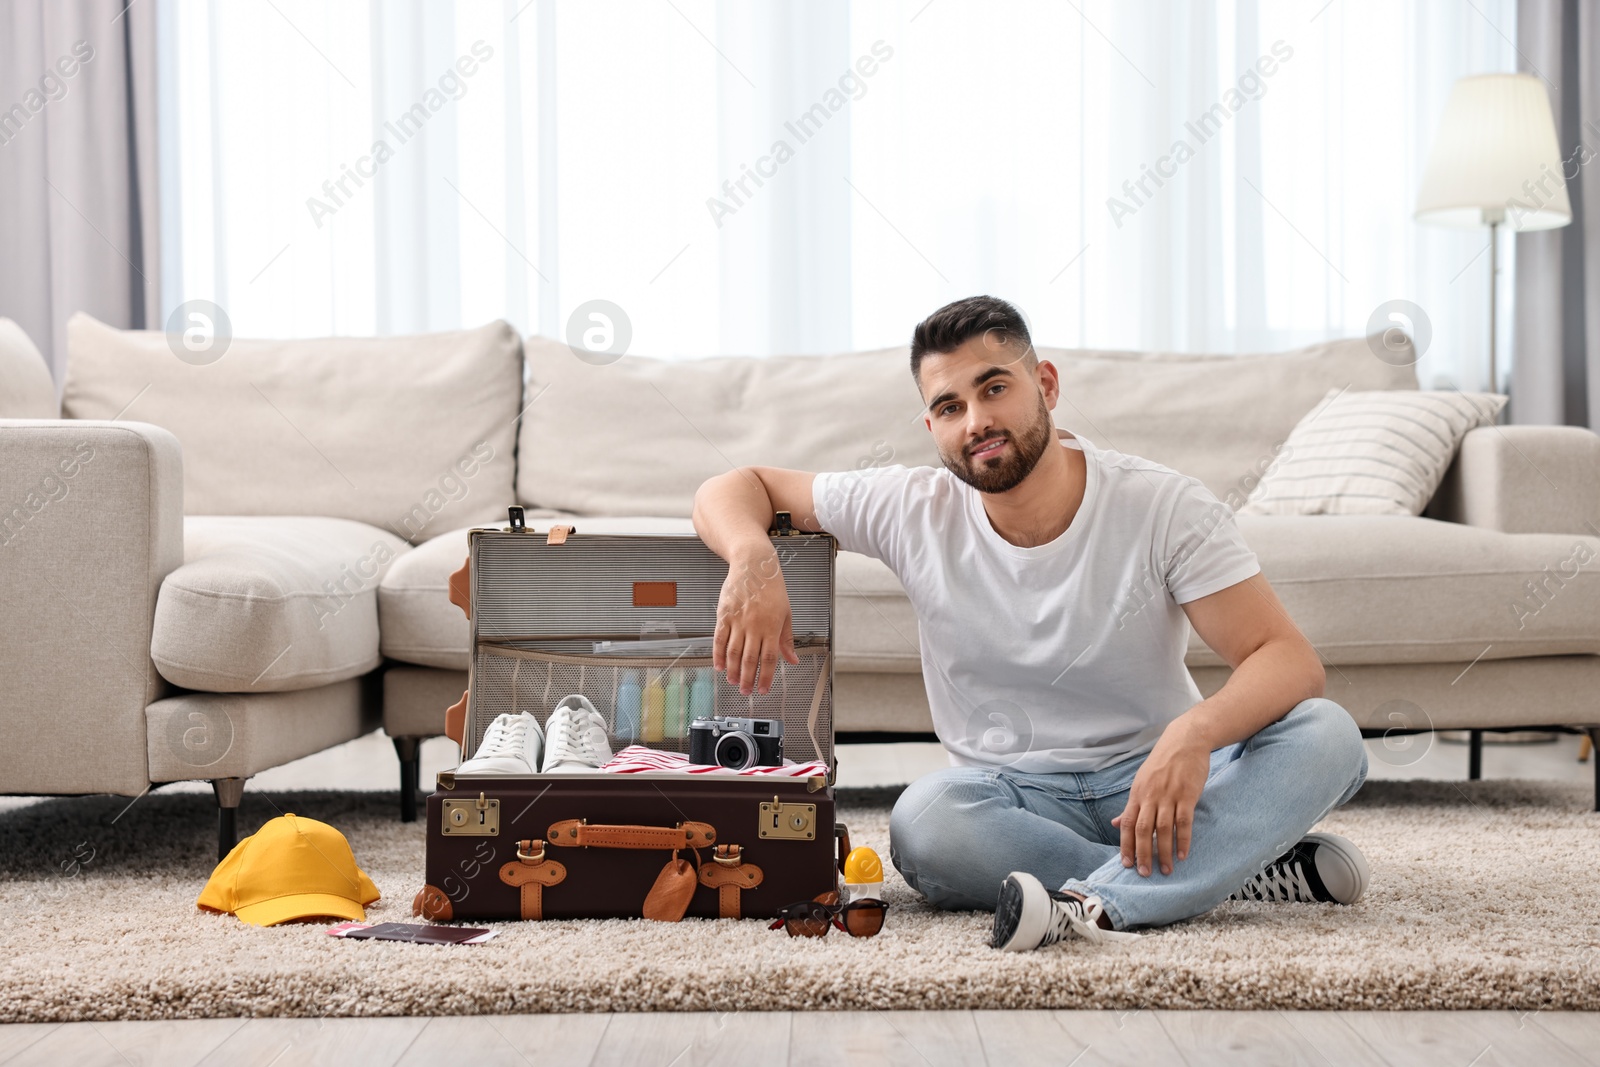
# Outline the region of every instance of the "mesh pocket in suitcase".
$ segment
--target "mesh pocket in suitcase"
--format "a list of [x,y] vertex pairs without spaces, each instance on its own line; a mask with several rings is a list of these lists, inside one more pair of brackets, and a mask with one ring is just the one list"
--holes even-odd
[[[605,719],[613,751],[637,743],[657,750],[688,753],[689,691],[696,677],[711,680],[711,716],[781,720],[783,724],[783,755],[791,761],[832,760],[832,737],[829,651],[824,643],[796,643],[797,665],[781,659],[769,692],[743,694],[714,669],[711,656],[663,656],[593,653],[579,649],[593,647],[589,641],[535,640],[479,641],[473,664],[473,728],[467,751],[476,751],[490,722],[500,713],[532,712],[542,728],[555,704],[568,695],[581,694],[590,701]],[[680,681],[685,717],[680,733],[669,716],[660,739],[642,729],[637,736],[618,730],[619,691],[630,674],[643,692],[653,675],[664,691],[675,675]],[[645,718],[641,695],[641,721]]]

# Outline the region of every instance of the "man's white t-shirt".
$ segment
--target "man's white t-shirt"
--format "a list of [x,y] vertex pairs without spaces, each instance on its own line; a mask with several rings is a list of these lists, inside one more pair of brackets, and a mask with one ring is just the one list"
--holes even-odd
[[1196,479],[1145,459],[1097,447],[1089,440],[1060,431],[1060,446],[1081,448],[1087,464],[1084,499],[1067,530],[1037,548],[1012,545],[993,530],[979,492],[943,467],[889,466],[816,475],[813,501],[819,524],[846,549],[883,560],[898,576],[917,615],[924,679],[936,732],[956,765],[1008,767],[1021,772],[1094,771],[1149,751],[1167,724],[1203,698],[1183,663],[1190,625],[1179,605],[1239,583],[1260,571],[1257,559],[1238,531],[1230,510]]

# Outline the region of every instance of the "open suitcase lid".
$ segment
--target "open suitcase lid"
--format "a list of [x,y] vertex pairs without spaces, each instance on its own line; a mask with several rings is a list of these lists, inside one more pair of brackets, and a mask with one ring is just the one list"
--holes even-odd
[[[489,723],[502,712],[531,711],[542,725],[561,698],[581,692],[605,718],[613,753],[635,743],[663,752],[688,752],[690,720],[707,717],[781,721],[786,761],[820,761],[829,771],[807,788],[820,789],[835,780],[832,704],[833,581],[837,542],[830,534],[796,531],[784,511],[770,532],[790,601],[797,665],[783,660],[767,694],[742,694],[711,666],[710,644],[728,565],[691,532],[578,533],[574,526],[558,525],[541,535],[527,528],[521,508],[512,507],[507,527],[470,529],[468,563],[450,579],[450,598],[469,615],[472,651],[466,705],[451,709],[463,753],[475,752]],[[627,777],[683,779],[682,772],[628,773]],[[726,777],[727,781],[771,782],[771,776]],[[599,771],[574,777],[610,779],[616,775]]]

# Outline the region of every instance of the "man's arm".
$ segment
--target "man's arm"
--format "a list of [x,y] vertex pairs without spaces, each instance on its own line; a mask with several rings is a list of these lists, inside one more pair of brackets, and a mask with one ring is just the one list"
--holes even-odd
[[767,533],[778,511],[789,511],[794,527],[810,532],[820,531],[813,508],[813,473],[769,467],[743,467],[706,480],[696,492],[692,514],[694,528],[706,545],[729,564],[729,572],[720,595],[713,651],[714,668],[727,671],[727,680],[744,694],[769,692],[780,655],[791,663],[799,663],[793,648],[792,614],[778,558]]
[[1135,777],[1126,809],[1112,822],[1121,829],[1123,866],[1137,865],[1141,874],[1150,873],[1152,842],[1163,873],[1171,873],[1174,852],[1180,861],[1188,856],[1194,808],[1205,786],[1211,751],[1249,738],[1303,700],[1324,694],[1325,673],[1317,653],[1292,621],[1264,576],[1258,573],[1247,580],[1182,605],[1198,635],[1234,669],[1226,685],[1170,723]]
[[1325,671],[1317,653],[1291,619],[1265,577],[1259,573],[1247,580],[1181,606],[1201,639],[1234,669],[1229,679],[1217,693],[1196,705],[1172,724],[1188,719],[1210,751],[1247,739],[1304,700],[1324,695]]

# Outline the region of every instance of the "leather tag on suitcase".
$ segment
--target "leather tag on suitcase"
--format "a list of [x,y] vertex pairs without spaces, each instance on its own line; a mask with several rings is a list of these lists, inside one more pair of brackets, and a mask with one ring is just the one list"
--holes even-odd
[[644,901],[642,913],[643,918],[676,923],[683,918],[698,883],[693,865],[675,853],[660,873]]

